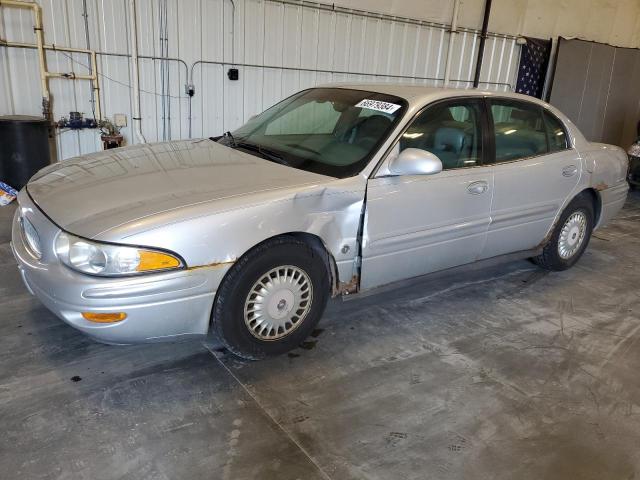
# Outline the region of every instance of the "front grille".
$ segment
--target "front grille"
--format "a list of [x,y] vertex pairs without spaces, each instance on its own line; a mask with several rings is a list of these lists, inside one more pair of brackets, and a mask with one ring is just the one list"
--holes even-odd
[[22,234],[25,244],[31,255],[38,259],[42,259],[42,251],[40,239],[37,231],[30,221],[24,217],[20,217],[20,221]]

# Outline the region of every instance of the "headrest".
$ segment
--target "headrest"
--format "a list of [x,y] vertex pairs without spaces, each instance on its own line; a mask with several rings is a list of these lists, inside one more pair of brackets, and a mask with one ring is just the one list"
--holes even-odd
[[390,119],[382,115],[373,115],[363,120],[358,129],[357,135],[359,138],[368,137],[378,137],[382,135],[392,123]]
[[461,152],[463,148],[465,136],[464,132],[456,128],[442,127],[436,131],[434,139],[434,146],[437,150],[444,151],[449,151],[457,153]]

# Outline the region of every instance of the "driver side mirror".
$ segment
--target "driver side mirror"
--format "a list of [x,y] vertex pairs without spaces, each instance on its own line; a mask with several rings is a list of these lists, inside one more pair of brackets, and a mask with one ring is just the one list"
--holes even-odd
[[391,174],[396,175],[430,175],[438,173],[442,171],[443,167],[441,160],[434,154],[425,150],[414,148],[407,148],[389,162],[388,168]]

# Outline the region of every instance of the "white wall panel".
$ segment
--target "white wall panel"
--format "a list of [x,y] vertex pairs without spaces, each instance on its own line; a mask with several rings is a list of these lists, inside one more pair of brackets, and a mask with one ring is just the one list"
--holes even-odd
[[[253,115],[301,89],[328,82],[408,82],[441,86],[449,40],[448,27],[419,20],[385,17],[292,3],[269,0],[167,0],[137,0],[138,52],[144,57],[159,57],[162,50],[161,41],[165,40],[169,59],[141,58],[140,65],[141,110],[143,132],[148,141],[217,135],[237,127]],[[129,47],[129,12],[127,0],[86,0],[90,47],[98,52],[102,115],[111,119],[115,113],[125,113],[130,126],[132,110]],[[0,47],[0,115],[13,114],[40,115],[41,102],[36,50]],[[44,13],[46,43],[87,49],[83,0],[39,0]],[[520,50],[513,38],[491,37],[487,41],[481,79],[485,88],[509,90],[513,85]],[[92,116],[91,82],[52,79],[50,83],[55,119],[76,110]],[[452,86],[469,88],[474,73],[479,35],[471,31],[461,31],[455,40],[451,70]],[[35,44],[30,12],[0,7],[0,38]],[[61,159],[101,149],[98,132],[88,130],[80,132],[70,131],[59,134],[58,151]],[[90,60],[87,55],[47,52],[48,70],[86,74]],[[239,69],[239,81],[229,81],[226,73],[232,66]],[[190,100],[183,89],[189,81],[195,85],[195,96]],[[161,16],[166,11],[166,41],[160,29]],[[126,142],[133,141],[131,127],[122,129]]]

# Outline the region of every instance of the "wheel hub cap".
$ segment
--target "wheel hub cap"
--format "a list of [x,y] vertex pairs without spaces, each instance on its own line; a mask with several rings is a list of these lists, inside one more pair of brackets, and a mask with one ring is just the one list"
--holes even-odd
[[312,303],[312,284],[306,272],[296,266],[281,266],[271,270],[256,281],[250,290],[245,303],[244,314],[244,320],[247,327],[253,336],[261,340],[277,340],[291,333],[301,324],[308,313]]
[[281,319],[286,317],[291,311],[294,305],[295,297],[292,291],[286,288],[284,288],[275,292],[272,296],[267,309],[269,316],[275,319]]
[[571,258],[580,248],[584,240],[586,232],[587,220],[585,214],[582,212],[575,212],[567,219],[560,233],[558,241],[558,252],[560,257],[565,260]]

